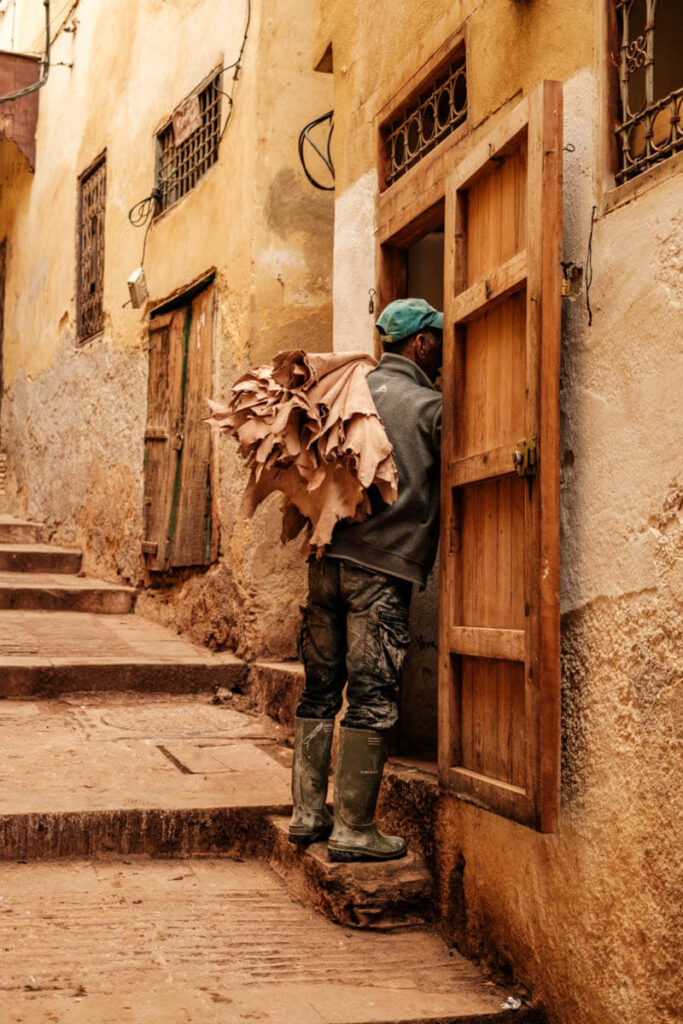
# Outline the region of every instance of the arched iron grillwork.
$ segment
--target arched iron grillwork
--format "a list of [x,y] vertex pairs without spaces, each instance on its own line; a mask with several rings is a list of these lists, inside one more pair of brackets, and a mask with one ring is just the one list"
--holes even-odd
[[683,137],[680,122],[683,99],[683,72],[676,40],[676,27],[680,35],[680,0],[614,0],[620,27],[620,55],[619,59],[621,118],[616,130],[621,152],[621,166],[616,175],[617,182],[621,183],[639,174],[683,149]]
[[464,56],[449,65],[418,97],[383,129],[386,160],[385,183],[388,187],[466,120],[467,114],[467,84],[465,60]]

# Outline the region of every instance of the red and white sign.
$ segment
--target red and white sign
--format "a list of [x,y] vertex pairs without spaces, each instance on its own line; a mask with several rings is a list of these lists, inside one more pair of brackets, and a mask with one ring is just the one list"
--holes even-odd
[[196,131],[203,125],[198,96],[194,95],[183,107],[177,109],[172,116],[172,120],[175,143],[177,146],[184,142]]

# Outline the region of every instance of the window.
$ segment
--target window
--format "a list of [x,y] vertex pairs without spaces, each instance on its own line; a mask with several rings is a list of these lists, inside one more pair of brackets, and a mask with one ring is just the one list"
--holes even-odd
[[683,149],[683,133],[680,122],[683,99],[683,68],[680,60],[683,49],[683,19],[679,0],[613,0],[618,16],[619,50],[620,116],[616,131],[621,153],[620,166],[615,177],[619,184],[636,176]]
[[444,67],[399,111],[395,112],[391,119],[382,129],[384,152],[384,185],[388,186],[398,179],[465,121],[467,116],[467,85],[465,57],[462,51],[457,58],[452,60]]
[[101,331],[104,324],[103,303],[104,255],[104,229],[106,190],[106,159],[104,153],[79,178],[78,223],[77,312],[77,327],[78,339],[81,343]]
[[156,184],[161,193],[157,208],[159,213],[167,209],[190,191],[217,159],[220,139],[220,104],[219,73],[211,78],[210,82],[177,109],[173,116],[157,135],[157,165]]

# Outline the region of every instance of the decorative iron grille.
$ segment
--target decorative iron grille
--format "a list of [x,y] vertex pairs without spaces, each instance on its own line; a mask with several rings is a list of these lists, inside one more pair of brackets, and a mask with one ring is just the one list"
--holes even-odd
[[388,187],[466,120],[467,114],[467,84],[465,58],[463,57],[452,63],[406,108],[383,129],[386,159],[385,183]]
[[683,134],[680,126],[681,108],[683,104],[683,71],[675,40],[675,25],[681,14],[674,10],[681,0],[614,0],[619,19],[621,35],[619,68],[620,72],[621,122],[616,129],[621,151],[621,166],[615,178],[620,183],[632,178],[683,149]]
[[104,233],[106,190],[106,161],[104,155],[97,163],[82,175],[79,182],[79,237],[77,307],[78,338],[82,342],[102,330],[104,321],[103,305],[104,257]]
[[168,208],[189,192],[217,159],[220,139],[220,104],[219,73],[197,95],[201,124],[186,138],[177,144],[173,118],[157,136],[158,153],[157,164],[157,186],[161,193],[157,208],[158,213]]

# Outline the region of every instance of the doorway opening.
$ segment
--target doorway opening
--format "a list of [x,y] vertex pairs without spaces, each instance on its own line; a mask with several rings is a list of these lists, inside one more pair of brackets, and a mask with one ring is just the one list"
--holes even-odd
[[[394,739],[394,757],[436,772],[438,737],[438,675],[439,573],[438,556],[424,591],[414,586],[410,619],[411,644],[402,673],[399,721]],[[444,310],[444,205],[443,201],[388,243],[380,248],[380,294],[381,308],[392,300],[409,296],[423,298],[438,310]]]

